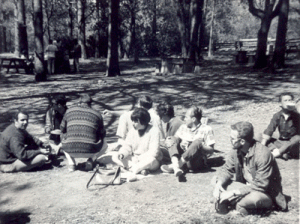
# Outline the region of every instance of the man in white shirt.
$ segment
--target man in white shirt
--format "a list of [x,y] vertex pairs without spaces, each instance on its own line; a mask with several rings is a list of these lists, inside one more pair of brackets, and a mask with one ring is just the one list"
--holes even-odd
[[202,114],[202,110],[196,106],[192,106],[186,113],[185,118],[185,124],[182,124],[176,133],[174,137],[172,135],[166,139],[166,145],[168,149],[171,159],[172,163],[171,165],[162,165],[160,169],[164,172],[174,172],[175,176],[180,177],[183,173],[182,168],[185,163],[189,170],[196,171],[205,168],[207,156],[212,154],[214,149],[215,140],[213,131],[211,127],[205,124],[201,123]]
[[49,75],[54,74],[55,68],[55,56],[57,55],[55,55],[58,50],[57,46],[53,44],[53,42],[50,38],[49,43],[49,44],[46,49],[47,56],[48,72]]

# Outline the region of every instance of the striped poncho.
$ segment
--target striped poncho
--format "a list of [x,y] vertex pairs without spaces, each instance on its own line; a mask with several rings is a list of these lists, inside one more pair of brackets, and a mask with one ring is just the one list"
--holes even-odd
[[81,105],[69,108],[66,112],[61,123],[60,130],[61,128],[62,133],[65,133],[64,137],[62,141],[63,145],[62,146],[63,150],[69,153],[94,153],[98,152],[101,148],[96,143],[103,139],[105,136],[105,132],[102,115],[90,107],[86,105]]

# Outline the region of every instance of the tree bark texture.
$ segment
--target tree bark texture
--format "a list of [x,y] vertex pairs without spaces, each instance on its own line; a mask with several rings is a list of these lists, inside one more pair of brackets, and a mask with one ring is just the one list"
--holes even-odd
[[188,58],[196,62],[199,50],[198,41],[198,35],[201,22],[202,18],[202,11],[204,3],[204,0],[192,0],[190,4],[190,19],[191,23],[190,28],[190,43],[189,47]]
[[107,61],[107,65],[106,76],[119,76],[120,74],[119,62],[118,49],[118,18],[119,4],[120,0],[112,0],[110,1],[109,2],[109,16],[108,37],[108,46]]
[[86,0],[78,0],[78,37],[78,41],[81,47],[82,51],[82,56],[85,60],[87,58],[86,43],[86,25],[85,16]]
[[35,54],[34,65],[36,77],[37,82],[38,81],[42,81],[46,80],[46,74],[44,64],[44,56],[43,35],[43,17],[42,4],[42,0],[34,0],[33,5],[34,3],[34,23],[35,43]]
[[17,3],[16,11],[16,15],[15,32],[15,53],[18,57],[19,56],[22,54],[26,56],[24,57],[28,57],[28,43],[26,25],[26,18],[25,5],[24,0],[18,0]]
[[187,28],[188,24],[186,20],[185,5],[183,4],[185,4],[183,0],[176,0],[177,8],[177,15],[178,21],[177,21],[179,33],[180,33],[181,41],[181,51],[182,57],[186,58],[188,50],[187,49],[187,39],[189,36],[189,29]]
[[272,64],[274,68],[283,68],[285,65],[285,60],[286,38],[288,21],[289,7],[289,0],[282,0],[280,7],[279,14],[276,39],[275,46],[274,56],[273,57]]

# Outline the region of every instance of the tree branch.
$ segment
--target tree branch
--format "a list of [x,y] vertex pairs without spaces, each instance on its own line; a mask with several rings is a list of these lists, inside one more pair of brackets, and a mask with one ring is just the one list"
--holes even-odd
[[253,0],[248,0],[249,8],[249,12],[253,15],[261,19],[264,17],[264,12],[261,10],[257,8],[255,8]]
[[280,11],[281,6],[283,1],[281,0],[277,3],[277,4],[274,10],[271,15],[271,19],[275,18],[277,15],[278,17],[278,15]]

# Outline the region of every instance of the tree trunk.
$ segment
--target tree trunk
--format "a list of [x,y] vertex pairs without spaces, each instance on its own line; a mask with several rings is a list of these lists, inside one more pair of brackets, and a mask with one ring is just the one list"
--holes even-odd
[[82,58],[86,59],[87,58],[86,43],[86,27],[85,16],[86,0],[78,0],[78,36],[78,41],[81,46],[82,52]]
[[95,37],[96,48],[95,51],[95,58],[99,58],[100,56],[100,48],[99,50],[100,46],[99,44],[100,40],[100,25],[99,27],[100,21],[100,0],[96,0],[96,17],[97,29]]
[[266,52],[267,48],[268,34],[272,20],[276,15],[277,17],[279,10],[278,12],[279,7],[277,7],[281,4],[280,1],[277,5],[275,10],[273,11],[274,6],[276,1],[274,0],[265,0],[265,5],[264,10],[262,10],[255,8],[253,0],[248,0],[250,13],[257,17],[261,20],[261,26],[258,32],[258,38],[257,47],[256,58],[254,66],[254,68],[263,68],[267,67],[268,63]]
[[120,74],[119,62],[118,49],[118,16],[119,4],[120,0],[112,0],[110,1],[109,2],[109,15],[108,36],[108,46],[107,61],[107,65],[106,76],[119,76]]
[[151,49],[151,55],[153,56],[157,56],[158,54],[158,47],[156,35],[157,29],[157,7],[156,0],[151,0],[153,1],[152,8],[153,15],[152,18],[152,27],[151,42],[152,40]]
[[269,16],[266,15],[264,19],[261,22],[261,26],[258,32],[258,38],[257,47],[256,58],[254,66],[256,68],[262,68],[266,67],[268,63],[266,53],[267,48],[268,34],[271,23],[272,20],[271,20]]
[[16,13],[16,17],[17,19],[15,25],[15,54],[18,56],[22,55],[21,54],[25,55],[26,59],[28,56],[28,43],[26,27],[26,20],[25,5],[24,0],[18,0],[17,2]]
[[43,17],[42,4],[42,0],[34,0],[33,4],[34,6],[34,23],[35,43],[35,53],[36,53],[34,61],[34,65],[36,77],[36,81],[45,81],[47,77],[46,78],[46,74],[44,66],[44,58],[43,37]]
[[69,0],[68,3],[68,8],[69,20],[70,18],[68,25],[68,34],[71,39],[73,36],[73,14],[71,0]]
[[185,20],[184,4],[183,0],[178,0],[177,3],[177,7],[178,29],[180,34],[181,40],[181,51],[182,57],[186,58],[187,56],[187,37],[189,36],[187,32]]
[[213,41],[212,37],[213,33],[213,25],[214,21],[215,5],[215,0],[213,0],[213,5],[212,16],[210,30],[209,44],[208,53],[208,57],[211,57],[212,55]]
[[204,40],[205,26],[206,14],[207,0],[205,0],[203,1],[202,12],[202,17],[200,26],[199,31],[200,32],[199,35],[198,44],[199,48],[197,54],[198,52],[198,59],[199,59],[203,58],[201,56],[202,48],[204,45]]
[[202,18],[202,11],[204,0],[193,0],[191,1],[190,10],[190,19],[191,23],[190,30],[190,44],[189,49],[188,58],[196,62],[196,54],[198,51],[199,46],[198,45],[198,33],[200,26]]
[[281,68],[285,67],[285,54],[287,26],[288,22],[289,4],[289,0],[283,0],[280,8],[279,15],[276,38],[274,55],[273,57],[272,64],[274,68]]

